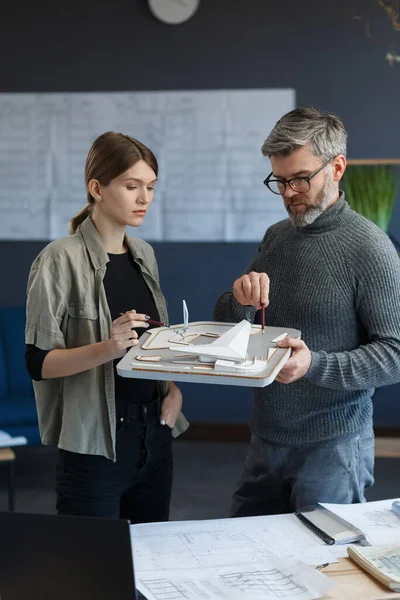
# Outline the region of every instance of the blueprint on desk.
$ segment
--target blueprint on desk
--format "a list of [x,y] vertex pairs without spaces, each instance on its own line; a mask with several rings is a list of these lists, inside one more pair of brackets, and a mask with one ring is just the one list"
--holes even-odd
[[166,597],[175,600],[220,600],[238,598],[252,600],[261,597],[265,600],[272,598],[296,598],[300,600],[317,597],[326,583],[325,578],[314,577],[318,572],[303,563],[312,565],[337,561],[324,544],[313,535],[292,515],[277,515],[277,516],[147,524],[131,526],[132,544],[137,588],[150,600],[161,600]]
[[153,241],[260,241],[268,226],[287,216],[280,197],[271,193],[262,183],[270,171],[269,161],[261,155],[262,143],[278,119],[295,106],[295,94],[293,89],[244,89],[238,90],[95,93],[0,94],[0,239],[53,239],[67,234],[68,221],[86,204],[84,177],[85,160],[91,144],[99,134],[111,130],[131,135],[149,146],[156,155],[159,163],[159,176],[154,201],[140,229],[131,229],[129,233]]
[[274,600],[280,599],[291,600],[309,600],[323,596],[333,587],[333,583],[324,575],[295,558],[264,560],[260,565],[238,566],[234,568],[206,569],[200,569],[181,572],[169,572],[149,573],[136,580],[137,587],[145,596],[149,600]]
[[332,512],[360,529],[364,534],[368,542],[374,545],[385,544],[400,545],[400,519],[391,509],[393,501],[400,499],[394,498],[395,499],[384,500],[354,504],[338,504],[320,503]]

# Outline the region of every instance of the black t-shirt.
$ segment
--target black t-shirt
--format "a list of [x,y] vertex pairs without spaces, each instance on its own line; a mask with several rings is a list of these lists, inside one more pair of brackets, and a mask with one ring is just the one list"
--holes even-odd
[[[129,251],[123,254],[109,254],[109,260],[104,280],[104,286],[112,320],[116,319],[120,314],[133,309],[137,312],[148,315],[155,320],[159,321],[160,317],[150,291],[143,278],[140,269],[133,259],[132,255]],[[121,360],[117,358],[114,362],[115,376],[115,396],[116,402],[136,403],[146,403],[156,398],[157,388],[155,381],[141,379],[123,378],[116,373],[116,364]],[[38,381],[42,379],[41,373],[44,360],[49,350],[40,349],[32,345],[27,345],[25,357],[27,369],[32,379]],[[147,329],[138,327],[137,332],[139,336]]]
[[[131,253],[127,252],[123,254],[109,254],[110,261],[107,265],[107,269],[104,279],[105,290],[112,320],[118,318],[120,314],[129,310],[135,309],[137,313],[148,315],[153,319],[158,321],[160,317],[149,289],[144,280],[139,267],[134,261]],[[153,400],[156,396],[156,382],[150,380],[126,378],[120,377],[115,371],[115,396],[117,402],[142,403]],[[146,329],[143,328],[136,328],[139,338]],[[114,364],[114,369],[121,359],[115,359]]]

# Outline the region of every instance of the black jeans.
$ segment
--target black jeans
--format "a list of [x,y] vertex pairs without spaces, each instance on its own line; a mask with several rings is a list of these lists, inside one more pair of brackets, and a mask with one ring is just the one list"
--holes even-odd
[[117,403],[117,430],[116,453],[117,459],[115,463],[103,456],[79,454],[59,449],[56,475],[57,513],[70,515],[121,518],[127,519],[134,523],[168,521],[171,494],[173,466],[172,449],[172,431],[167,425],[159,425],[160,401],[156,401],[145,404],[133,404]]

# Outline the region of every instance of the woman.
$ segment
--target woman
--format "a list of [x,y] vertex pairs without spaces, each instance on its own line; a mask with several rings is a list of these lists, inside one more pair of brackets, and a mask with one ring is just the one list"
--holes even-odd
[[133,523],[168,520],[172,478],[172,427],[178,435],[189,425],[180,412],[182,401],[180,390],[172,383],[122,378],[116,375],[115,366],[128,349],[138,343],[138,336],[149,327],[148,319],[167,321],[166,304],[159,285],[157,264],[152,247],[141,239],[126,237],[126,226],[140,226],[152,201],[158,170],[156,158],[146,146],[131,137],[109,131],[95,139],[87,157],[85,173],[88,204],[70,223],[70,236],[50,243],[39,255],[32,265],[28,285],[26,336],[26,364],[34,384],[41,436],[43,444],[57,444],[59,449],[56,484],[58,514],[127,518]]

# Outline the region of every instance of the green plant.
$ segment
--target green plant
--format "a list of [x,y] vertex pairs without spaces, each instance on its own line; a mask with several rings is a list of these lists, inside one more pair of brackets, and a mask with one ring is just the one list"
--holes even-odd
[[388,165],[361,165],[359,166],[348,166],[345,172],[343,180],[347,200],[352,208],[356,211],[372,221],[387,233],[393,211],[397,193],[397,184],[396,175],[393,168]]

